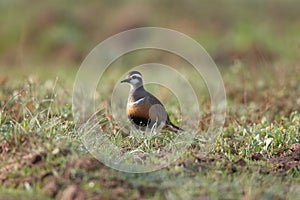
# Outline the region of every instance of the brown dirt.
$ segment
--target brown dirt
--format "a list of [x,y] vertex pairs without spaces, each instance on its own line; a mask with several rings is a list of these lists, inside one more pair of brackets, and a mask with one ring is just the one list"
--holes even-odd
[[[34,152],[36,153],[19,155],[19,157],[15,156],[5,163],[1,163],[0,174],[0,184],[4,187],[13,187],[15,188],[24,187],[25,183],[31,185],[40,183],[42,193],[52,198],[65,200],[72,199],[82,200],[80,199],[110,199],[104,194],[98,194],[85,189],[80,185],[85,177],[74,177],[73,171],[79,169],[85,172],[100,172],[111,178],[104,178],[106,176],[90,177],[90,181],[109,192],[109,197],[115,199],[124,199],[128,193],[132,188],[130,184],[125,182],[117,175],[115,171],[109,169],[93,157],[85,157],[70,160],[64,167],[57,164],[53,164],[50,169],[44,166],[50,165],[46,163],[47,152]],[[192,172],[199,168],[207,169],[219,162],[225,161],[221,166],[226,168],[233,173],[239,170],[248,170],[248,163],[242,158],[233,163],[225,160],[220,157],[215,157],[209,154],[200,152],[196,152],[193,157],[185,161],[174,163],[174,165],[183,166]],[[293,145],[288,149],[272,157],[266,161],[274,165],[271,167],[261,167],[260,173],[280,173],[289,171],[300,166],[300,142]],[[149,188],[139,188],[138,192],[130,194],[132,198],[137,199],[144,197],[151,192]],[[25,166],[37,172],[36,174],[29,176],[25,176],[20,173],[18,174],[15,170],[21,171]],[[256,161],[262,160],[263,156],[257,152],[249,156],[249,159]],[[68,155],[68,152],[61,150],[58,152]],[[194,160],[198,160],[198,163],[195,164]],[[54,175],[54,171],[60,175]],[[10,174],[14,174],[13,178]]]
[[269,159],[267,160],[270,162],[274,164],[274,166],[273,171],[280,172],[285,172],[297,167],[300,168],[300,143],[296,143],[292,145],[291,146],[288,150],[287,150],[276,155]]
[[[115,174],[116,172],[109,169],[93,157],[84,157],[70,160],[66,165],[51,164],[51,168],[49,171],[49,163],[46,163],[47,153],[45,152],[36,152],[30,154],[26,153],[10,156],[9,160],[0,164],[0,185],[4,187],[23,188],[25,184],[29,184],[31,186],[35,184],[40,184],[42,193],[52,198],[64,200],[74,199],[79,200],[83,199],[126,199],[127,190],[131,187]],[[112,178],[98,177],[91,177],[90,180],[109,193],[109,198],[104,195],[102,195],[90,192],[82,188],[81,184],[86,177],[82,176],[74,177],[73,171],[78,169],[82,170],[86,173],[99,170],[103,174],[108,175]],[[27,176],[21,173],[24,168],[28,168],[37,172]],[[59,152],[68,155],[70,154],[60,148]],[[141,194],[135,194],[138,198]]]

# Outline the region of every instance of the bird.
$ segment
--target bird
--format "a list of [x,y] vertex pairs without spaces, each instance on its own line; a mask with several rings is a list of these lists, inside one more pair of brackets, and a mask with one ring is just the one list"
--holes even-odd
[[144,131],[148,128],[152,131],[155,129],[160,129],[164,128],[174,132],[183,131],[183,129],[177,126],[170,121],[170,118],[164,106],[161,101],[149,92],[145,90],[143,83],[142,74],[137,71],[130,71],[125,79],[120,82],[123,83],[129,83],[131,87],[128,98],[127,107],[127,116],[131,123],[137,128]]

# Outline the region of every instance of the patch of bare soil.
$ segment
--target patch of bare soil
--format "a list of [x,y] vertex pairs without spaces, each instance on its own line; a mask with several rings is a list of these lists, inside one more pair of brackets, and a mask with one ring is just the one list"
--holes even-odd
[[6,186],[10,186],[17,187],[21,184],[35,182],[40,178],[37,173],[33,176],[26,176],[22,174],[22,170],[25,166],[29,169],[35,170],[35,169],[44,167],[44,166],[43,162],[41,162],[46,153],[42,152],[34,152],[36,153],[20,154],[16,153],[7,160],[2,162],[0,166],[0,181],[1,185]]
[[[116,174],[117,172],[112,171],[105,166],[93,157],[86,157],[70,160],[65,164],[47,163],[47,159],[48,153],[44,152],[38,152],[32,153],[14,155],[7,161],[0,164],[0,185],[6,188],[26,188],[26,185],[31,187],[37,184],[41,186],[41,192],[52,198],[65,200],[72,199],[80,200],[89,199],[126,199],[127,192],[131,187],[126,183]],[[83,181],[87,179],[93,184],[108,192],[100,194],[86,190],[82,185]],[[94,172],[101,172],[102,176],[88,176]],[[74,171],[78,170],[82,170],[83,171],[81,175],[74,175]],[[35,173],[24,174],[24,169],[32,170]],[[134,198],[139,198],[141,194],[136,193]],[[64,152],[62,149],[60,152]]]
[[291,146],[288,150],[287,150],[280,153],[268,159],[268,162],[270,162],[274,164],[273,172],[274,171],[283,172],[288,171],[295,168],[299,168],[300,170],[300,143],[296,143],[292,145]]

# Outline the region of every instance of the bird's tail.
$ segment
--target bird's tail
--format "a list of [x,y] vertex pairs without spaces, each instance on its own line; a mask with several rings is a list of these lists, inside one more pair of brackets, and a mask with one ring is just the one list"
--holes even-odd
[[173,131],[177,132],[178,131],[185,131],[183,129],[178,126],[174,125],[170,120],[168,116],[167,123],[166,124],[168,128],[169,128]]

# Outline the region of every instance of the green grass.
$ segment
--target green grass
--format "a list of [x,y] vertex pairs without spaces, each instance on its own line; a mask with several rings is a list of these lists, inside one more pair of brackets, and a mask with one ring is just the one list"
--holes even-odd
[[[1,176],[2,186],[0,192],[1,196],[9,196],[13,199],[23,193],[25,198],[39,199],[44,198],[61,197],[70,185],[77,185],[80,189],[80,194],[86,197],[99,196],[110,198],[132,199],[143,198],[157,199],[174,198],[213,198],[238,199],[243,198],[258,199],[293,199],[299,195],[300,184],[299,161],[295,161],[295,144],[299,144],[300,116],[297,104],[290,105],[288,109],[272,110],[284,103],[288,103],[294,96],[293,90],[299,91],[299,86],[293,83],[299,80],[298,75],[290,76],[284,83],[276,84],[266,77],[265,82],[273,87],[263,87],[257,91],[256,80],[251,83],[243,82],[249,93],[255,92],[257,95],[248,99],[240,98],[239,90],[241,86],[234,84],[233,78],[246,79],[243,69],[232,72],[234,66],[222,72],[227,87],[229,108],[225,125],[220,131],[220,135],[215,143],[207,146],[201,137],[197,137],[185,151],[181,151],[176,161],[172,162],[168,167],[156,172],[141,174],[130,174],[119,172],[104,166],[92,158],[83,145],[77,132],[72,117],[70,88],[65,88],[61,82],[56,79],[43,81],[28,79],[24,79],[10,84],[10,80],[3,83],[0,94],[1,98],[0,133],[1,147]],[[144,153],[157,152],[158,148],[169,145],[174,135],[159,135],[152,138],[146,137],[131,137],[127,129],[118,130],[118,123],[103,113],[99,116],[101,124],[106,126],[105,132],[112,143],[129,152],[137,149]],[[52,194],[48,188],[49,180],[54,180],[56,188]],[[280,85],[285,84],[285,90],[292,91],[281,94]],[[276,91],[270,100],[263,95]],[[292,67],[286,75],[292,74],[298,67]],[[272,101],[272,109],[260,110],[267,107]],[[275,70],[273,76],[283,76]],[[260,80],[263,75],[254,78]],[[233,90],[237,95],[231,96]]]

